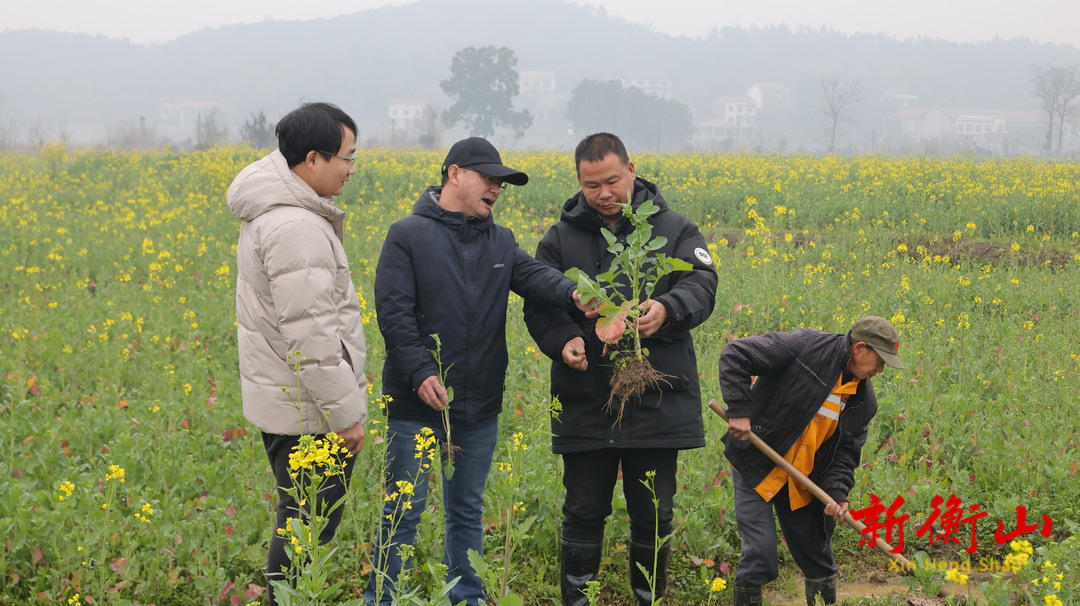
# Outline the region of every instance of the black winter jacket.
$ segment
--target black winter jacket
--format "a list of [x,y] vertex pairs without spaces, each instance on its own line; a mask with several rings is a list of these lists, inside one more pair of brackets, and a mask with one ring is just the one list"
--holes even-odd
[[[578,452],[603,448],[696,448],[705,445],[696,355],[689,330],[707,320],[714,306],[717,277],[705,240],[696,226],[683,216],[670,209],[654,184],[638,177],[631,204],[636,207],[649,198],[661,209],[650,218],[654,236],[665,236],[669,242],[656,252],[690,262],[695,269],[668,274],[659,281],[652,298],[665,306],[668,316],[667,323],[643,343],[656,370],[668,376],[668,383],[647,390],[637,402],[627,402],[621,422],[617,424],[615,414],[603,409],[610,395],[611,362],[595,332],[595,323],[576,309],[568,312],[525,302],[525,318],[529,331],[543,353],[553,360],[551,368],[551,391],[563,404],[559,418],[552,418],[553,448],[556,453]],[[538,246],[536,259],[562,271],[577,267],[593,277],[608,270],[613,257],[600,230],[607,225],[580,192],[565,203],[560,220],[551,227]],[[588,362],[587,371],[577,371],[562,363],[562,347],[573,337],[584,337]],[[633,227],[624,216],[616,225],[613,234],[623,243]]]
[[451,422],[474,422],[500,413],[508,358],[505,340],[505,323],[509,292],[559,308],[574,308],[571,296],[576,283],[537,261],[517,246],[511,230],[495,224],[492,217],[468,220],[460,213],[444,210],[437,202],[442,187],[430,187],[416,201],[412,215],[390,225],[377,266],[374,288],[379,327],[385,341],[386,357],[382,376],[384,393],[392,398],[387,410],[390,417],[440,423],[440,414],[423,403],[416,391],[426,378],[437,375],[432,334],[440,335],[443,369],[449,368],[444,385],[453,388],[454,398],[450,404]]
[[[808,329],[800,329],[791,333],[776,332],[734,340],[722,350],[719,366],[722,396],[728,407],[728,417],[750,417],[753,432],[783,456],[810,423],[834,387],[850,359],[849,336]],[[876,413],[878,406],[871,380],[861,380],[856,392],[848,400],[839,420],[838,428],[816,453],[810,478],[838,502],[849,501],[848,494],[854,483],[854,469],[858,466],[869,423]],[[773,470],[774,464],[747,441],[738,440],[729,433],[724,435],[725,455],[750,486],[756,486]],[[757,379],[751,388],[751,378],[755,375]]]

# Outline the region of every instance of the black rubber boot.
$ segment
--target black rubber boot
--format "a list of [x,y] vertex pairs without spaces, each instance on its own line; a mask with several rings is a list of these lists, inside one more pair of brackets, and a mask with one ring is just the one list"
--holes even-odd
[[756,587],[744,587],[737,585],[733,585],[734,602],[734,606],[761,606],[762,602],[762,590],[760,586]]
[[805,593],[808,606],[814,606],[816,594],[821,596],[825,604],[834,604],[836,601],[836,588],[837,574],[831,576],[819,579],[805,579]]
[[[665,543],[657,552],[653,544],[641,544],[631,541],[629,546],[630,584],[637,606],[648,606],[653,604],[653,593],[649,580],[653,579],[656,600],[662,598],[666,590],[667,571],[670,549]],[[643,573],[639,564],[645,568]],[[656,565],[654,570],[654,556]]]
[[589,604],[587,596],[582,592],[587,583],[596,579],[598,574],[602,551],[602,542],[591,543],[562,538],[560,559],[561,569],[561,587],[562,605],[567,606],[585,606]]

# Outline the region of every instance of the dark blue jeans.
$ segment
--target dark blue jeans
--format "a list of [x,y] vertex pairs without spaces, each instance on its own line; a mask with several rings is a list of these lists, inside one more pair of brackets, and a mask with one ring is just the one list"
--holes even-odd
[[[486,603],[481,581],[468,562],[467,552],[471,549],[483,555],[483,529],[482,520],[485,486],[498,436],[498,417],[494,416],[471,424],[456,424],[452,426],[452,438],[456,451],[454,459],[455,470],[452,481],[443,480],[442,486],[446,527],[445,536],[444,563],[448,569],[446,582],[461,577],[449,593],[450,603],[457,604],[463,601],[469,606],[482,606]],[[403,568],[411,564],[402,562],[398,554],[399,545],[414,545],[418,524],[428,496],[430,470],[422,470],[421,465],[427,458],[417,458],[417,437],[424,427],[431,427],[439,443],[436,447],[440,452],[445,433],[440,425],[433,427],[422,422],[392,418],[388,420],[386,459],[387,467],[386,495],[393,498],[384,501],[380,532],[374,547],[373,569],[365,593],[365,601],[369,606],[391,603],[391,592]],[[402,494],[398,481],[414,484],[412,497]],[[412,501],[409,508],[402,507],[403,500]],[[376,596],[380,582],[382,591],[380,596]]]
[[[271,535],[267,564],[268,594],[270,604],[275,604],[273,588],[269,581],[285,578],[283,571],[289,567],[290,559],[286,552],[286,539],[277,533],[277,529],[286,527],[288,518],[306,517],[307,509],[302,517],[296,501],[285,489],[293,486],[294,481],[290,474],[289,455],[298,444],[300,436],[263,433],[262,437],[266,453],[270,461],[276,481],[279,498],[274,529]],[[320,488],[316,506],[316,514],[325,515],[325,510],[345,497],[355,457],[346,457],[344,465],[344,475],[327,477]],[[323,529],[319,537],[320,543],[326,543],[332,539],[340,523],[344,507],[338,507],[329,513],[327,525]],[[319,440],[325,436],[318,435]]]
[[820,579],[836,573],[838,569],[834,561],[832,550],[832,534],[836,524],[832,517],[824,515],[824,505],[816,500],[796,510],[791,511],[787,485],[767,502],[733,470],[732,475],[734,481],[736,516],[741,542],[741,558],[737,567],[736,585],[747,587],[758,587],[773,581],[779,576],[778,563],[776,523],[774,519],[774,512],[793,558],[807,579]]
[[[662,538],[671,533],[678,453],[675,449],[634,448],[624,449],[605,448],[598,450],[563,454],[564,468],[563,481],[566,493],[563,509],[562,538],[581,543],[602,543],[606,520],[613,510],[611,504],[614,487],[621,467],[623,478],[623,489],[630,521],[631,540],[640,545],[653,545],[657,537]],[[652,503],[653,495],[643,483],[648,471],[656,471],[654,486],[659,503],[658,507]]]

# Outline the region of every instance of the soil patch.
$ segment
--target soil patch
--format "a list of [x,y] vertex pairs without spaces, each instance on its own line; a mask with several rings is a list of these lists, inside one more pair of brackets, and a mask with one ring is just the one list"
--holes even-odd
[[906,256],[920,262],[924,257],[947,257],[952,261],[967,260],[992,264],[1016,263],[1020,266],[1034,266],[1047,267],[1054,270],[1059,270],[1067,266],[1072,257],[1071,252],[1049,248],[1030,251],[1023,250],[1015,251],[1009,247],[978,240],[962,239],[958,241],[944,241],[937,239],[922,238],[916,240],[914,246],[909,246]]

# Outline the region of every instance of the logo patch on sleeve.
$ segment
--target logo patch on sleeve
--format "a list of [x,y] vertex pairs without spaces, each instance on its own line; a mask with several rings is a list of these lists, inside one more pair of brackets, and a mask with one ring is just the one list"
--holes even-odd
[[694,253],[698,260],[707,265],[713,264],[710,253],[706,250],[699,247],[694,250]]

